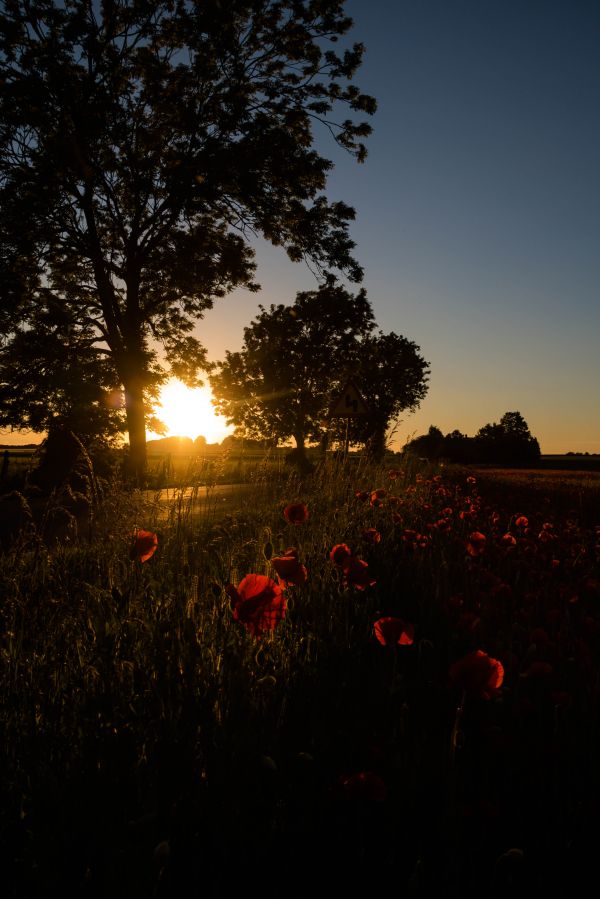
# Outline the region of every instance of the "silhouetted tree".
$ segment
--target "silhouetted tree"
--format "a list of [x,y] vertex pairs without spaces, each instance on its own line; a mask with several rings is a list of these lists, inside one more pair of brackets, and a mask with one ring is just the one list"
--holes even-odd
[[[361,139],[371,131],[368,123],[353,120],[354,113],[373,113],[376,103],[350,83],[362,59],[362,44],[335,53],[332,45],[352,26],[340,0],[209,0],[205,2],[130,0],[91,3],[87,0],[4,0],[0,14],[0,276],[0,320],[5,348],[27,328],[37,328],[37,309],[65,306],[74,318],[69,340],[79,331],[92,359],[97,349],[106,350],[105,381],[124,387],[132,469],[139,477],[145,468],[146,403],[167,373],[157,348],[161,348],[171,373],[192,384],[206,363],[205,350],[191,331],[214,300],[239,285],[255,291],[253,251],[247,240],[256,233],[285,248],[292,261],[306,260],[321,274],[338,268],[357,281],[361,276],[347,228],[355,212],[342,202],[329,202],[323,193],[332,163],[313,149],[313,130],[317,122],[361,162],[366,154]],[[2,413],[1,424],[21,424],[16,406]]]
[[422,435],[406,444],[405,451],[431,459],[445,459],[452,462],[473,463],[477,462],[503,464],[535,463],[540,457],[540,449],[538,441],[530,433],[526,422],[519,412],[506,412],[498,423],[485,424],[474,437],[468,437],[456,429],[445,436],[438,428],[431,426],[427,435]]
[[442,431],[437,426],[430,426],[427,434],[418,436],[407,443],[404,447],[404,451],[408,452],[414,455],[432,460],[440,457],[444,443],[444,436]]
[[308,467],[305,451],[306,442],[318,439],[334,388],[340,388],[357,355],[360,341],[368,336],[373,327],[373,313],[364,289],[353,295],[339,285],[325,284],[317,290],[298,293],[293,306],[271,305],[268,310],[261,306],[259,315],[244,331],[244,344],[241,351],[227,353],[210,380],[217,410],[246,437],[255,438],[277,437],[281,442],[292,437],[296,445],[295,458],[300,467]]
[[366,402],[369,409],[368,415],[352,418],[349,433],[352,440],[364,442],[369,453],[379,459],[385,454],[387,434],[404,410],[414,411],[427,393],[429,365],[420,354],[420,348],[413,342],[393,332],[386,334],[380,331],[362,339],[352,378]]
[[[381,452],[389,424],[401,409],[414,407],[426,392],[425,377],[427,365],[418,354],[416,345],[396,334],[374,333],[373,312],[363,289],[354,296],[341,287],[329,284],[316,291],[299,293],[293,306],[271,306],[268,311],[261,307],[261,314],[244,332],[244,346],[241,352],[228,354],[210,380],[219,412],[249,436],[275,436],[281,440],[293,438],[296,446],[292,456],[301,468],[307,466],[305,444],[322,439],[324,421],[332,402],[350,376],[355,380],[369,407],[369,415],[352,420],[351,433],[354,440],[369,441],[373,452]],[[334,428],[340,421],[333,419]]]
[[540,459],[540,448],[537,439],[531,435],[527,424],[520,412],[505,412],[499,423],[487,424],[478,431],[474,439],[476,444],[478,460],[484,462],[507,463],[517,463],[534,462]]
[[85,444],[99,436],[110,439],[126,429],[120,392],[111,390],[116,378],[109,356],[95,345],[93,329],[79,326],[68,308],[60,304],[51,304],[31,311],[30,326],[17,329],[0,353],[0,422],[2,426],[13,425],[39,432],[52,430],[75,432]]

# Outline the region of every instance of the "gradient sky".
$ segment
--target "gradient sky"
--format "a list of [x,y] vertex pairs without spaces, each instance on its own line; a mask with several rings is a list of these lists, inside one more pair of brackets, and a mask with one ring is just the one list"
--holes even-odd
[[[355,24],[349,39],[366,44],[366,55],[354,82],[379,101],[365,165],[359,165],[323,132],[316,135],[317,148],[336,164],[328,185],[329,198],[343,200],[357,209],[352,234],[379,327],[416,341],[431,367],[429,392],[417,413],[405,415],[392,444],[397,448],[433,424],[447,432],[456,428],[469,435],[508,411],[520,410],[545,454],[572,451],[600,452],[600,52],[600,3],[595,0],[433,0],[348,0],[346,7]],[[254,318],[259,303],[292,303],[298,290],[315,289],[316,280],[304,266],[291,263],[283,250],[257,244],[259,295],[238,291],[218,302],[196,329],[213,361],[242,346],[243,328]]]
[[[365,165],[359,165],[322,135],[317,147],[337,165],[329,180],[328,195],[354,205],[357,215],[351,230],[379,327],[414,339],[431,366],[430,390],[417,413],[406,415],[396,434],[396,446],[434,424],[446,432],[456,428],[470,435],[508,411],[520,410],[545,454],[572,451],[600,452],[600,301],[600,4],[589,0],[400,0],[394,6],[382,0],[348,0],[347,9],[355,23],[350,39],[366,44],[366,55],[354,82],[379,101]],[[241,347],[243,327],[255,316],[258,303],[293,302],[296,291],[316,287],[314,278],[303,266],[291,264],[283,251],[260,244],[257,255],[262,292],[257,296],[239,291],[215,305],[197,329],[213,360]]]

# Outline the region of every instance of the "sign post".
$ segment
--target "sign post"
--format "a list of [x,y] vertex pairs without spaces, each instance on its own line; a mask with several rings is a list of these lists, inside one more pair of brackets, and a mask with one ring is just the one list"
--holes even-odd
[[349,449],[349,421],[351,417],[356,417],[369,414],[370,409],[354,383],[350,379],[340,394],[331,404],[328,414],[328,418],[346,418],[346,430],[344,456],[347,457]]

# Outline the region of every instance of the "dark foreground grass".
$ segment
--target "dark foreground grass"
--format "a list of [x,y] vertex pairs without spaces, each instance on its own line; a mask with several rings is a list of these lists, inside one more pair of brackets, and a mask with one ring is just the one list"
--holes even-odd
[[[257,481],[237,514],[223,517],[215,503],[194,507],[194,496],[175,498],[167,520],[140,497],[108,493],[96,509],[86,542],[65,539],[50,549],[32,526],[0,559],[2,734],[2,837],[4,895],[22,898],[54,894],[116,897],[233,896],[242,890],[273,898],[329,895],[514,896],[575,887],[595,867],[596,814],[600,793],[598,533],[570,509],[513,505],[509,490],[487,495],[463,473],[401,471],[397,477],[362,463],[351,467],[331,464],[304,481],[289,475]],[[274,630],[256,638],[233,618],[227,587],[252,572],[276,578],[271,560],[293,546],[309,572],[306,584],[287,588],[287,614]],[[472,680],[451,679],[452,665],[477,649],[503,664],[504,678],[498,690]],[[342,542],[367,563],[375,585],[358,590],[328,558],[333,546]],[[374,637],[373,624],[383,616],[400,617],[415,627],[411,645],[382,646]],[[135,526],[158,532],[158,551],[144,564],[129,559],[130,535]],[[310,518],[299,526],[287,523],[281,511],[291,502],[306,502]]]

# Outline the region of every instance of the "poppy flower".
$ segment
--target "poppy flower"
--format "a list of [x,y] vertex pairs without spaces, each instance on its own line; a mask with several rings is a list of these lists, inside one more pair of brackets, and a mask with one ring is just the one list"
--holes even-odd
[[342,785],[345,797],[352,800],[363,800],[380,802],[385,800],[387,796],[387,787],[385,783],[379,776],[372,772],[366,771],[352,775],[342,780]]
[[370,527],[362,531],[362,535],[363,539],[367,542],[372,544],[376,544],[381,542],[381,535],[379,531],[375,528]]
[[308,575],[306,567],[299,562],[298,553],[298,549],[291,548],[286,551],[282,557],[271,558],[271,562],[275,570],[284,589],[290,585],[295,585],[299,586],[306,583]]
[[521,515],[517,517],[515,521],[515,525],[520,528],[527,528],[529,524],[528,518],[525,516]]
[[365,491],[355,491],[355,496],[359,501],[364,502],[369,498],[369,494]]
[[374,633],[377,640],[383,645],[389,646],[398,645],[412,645],[414,637],[414,626],[397,617],[390,616],[378,619],[374,624]]
[[286,506],[283,511],[283,514],[287,522],[292,524],[299,525],[305,523],[309,517],[309,513],[306,504],[302,503],[293,503]]
[[153,555],[157,548],[158,544],[158,538],[155,533],[140,529],[136,529],[133,533],[132,538],[132,542],[130,550],[130,558],[133,560],[138,560],[142,563],[146,561]]
[[490,699],[502,684],[504,676],[504,667],[500,662],[490,657],[482,649],[470,653],[452,664],[449,670],[450,683],[467,693],[486,699]]
[[351,555],[344,563],[342,567],[344,576],[343,579],[344,586],[353,586],[360,590],[364,590],[368,586],[372,586],[377,582],[368,574],[368,563]]
[[347,559],[348,559],[352,556],[352,552],[349,546],[345,544],[336,544],[330,552],[330,559],[335,566],[339,567],[343,567]]
[[240,621],[252,636],[259,636],[265,632],[274,629],[279,621],[285,617],[287,602],[281,586],[267,576],[258,574],[250,574],[245,576],[236,588],[231,583],[225,588],[231,602],[234,619]]
[[474,531],[470,535],[466,545],[466,548],[469,555],[474,556],[480,555],[484,552],[486,540],[485,535],[478,531]]

